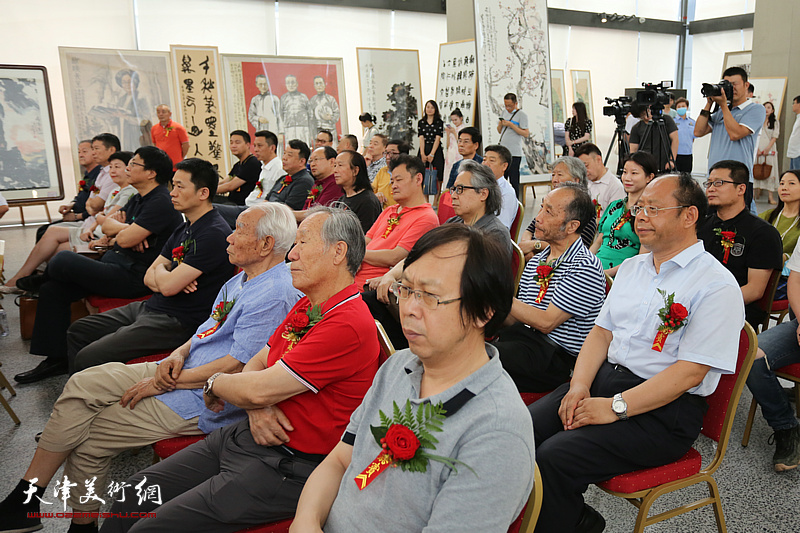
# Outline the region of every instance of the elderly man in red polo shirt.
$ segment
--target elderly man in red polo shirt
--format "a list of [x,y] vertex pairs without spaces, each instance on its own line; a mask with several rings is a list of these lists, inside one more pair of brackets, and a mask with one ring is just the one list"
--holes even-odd
[[170,109],[166,104],[162,104],[156,107],[156,112],[159,122],[151,128],[151,135],[154,145],[165,151],[173,162],[173,172],[175,169],[175,165],[184,159],[189,149],[189,142],[187,133],[184,127],[171,119],[172,114]]

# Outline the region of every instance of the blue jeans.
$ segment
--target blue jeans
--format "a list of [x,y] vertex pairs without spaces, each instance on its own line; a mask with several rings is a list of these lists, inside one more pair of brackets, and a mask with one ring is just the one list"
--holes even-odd
[[778,369],[787,365],[800,362],[800,347],[797,336],[798,319],[789,322],[785,322],[758,335],[758,346],[767,356],[755,360],[747,380],[747,385],[756,400],[761,407],[763,416],[774,431],[789,429],[799,425],[794,412],[784,391],[772,369]]
[[790,170],[796,170],[800,169],[800,156],[793,158],[790,159]]

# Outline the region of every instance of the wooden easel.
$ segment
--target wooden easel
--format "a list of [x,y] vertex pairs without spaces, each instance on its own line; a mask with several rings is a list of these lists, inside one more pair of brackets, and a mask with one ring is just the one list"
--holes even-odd
[[20,216],[22,225],[25,226],[25,219],[23,209],[23,207],[34,206],[43,206],[45,209],[47,215],[48,223],[52,223],[52,219],[50,214],[48,205],[47,201],[43,200],[32,200],[30,201],[16,202],[10,203],[10,207],[18,207],[20,210]]

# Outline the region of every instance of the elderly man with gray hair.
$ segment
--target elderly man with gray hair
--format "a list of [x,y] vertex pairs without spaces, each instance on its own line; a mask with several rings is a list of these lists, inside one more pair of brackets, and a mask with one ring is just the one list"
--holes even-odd
[[[568,156],[558,157],[553,165],[551,184],[551,189],[555,189],[569,182],[575,183],[588,192],[588,180],[586,166],[579,158]],[[546,243],[535,238],[536,221],[535,217],[520,238],[519,245],[525,256],[526,261],[544,249]],[[582,228],[580,236],[586,247],[590,247],[597,231],[598,218],[594,218]]]
[[[353,281],[365,253],[365,242],[360,223],[352,212],[328,207],[314,207],[298,228],[296,243],[288,255],[294,287],[305,293],[261,351],[238,374],[214,374],[207,380],[204,393],[207,408],[217,413],[231,404],[248,411],[248,418],[216,431],[203,440],[128,479],[125,501],[116,500],[112,508],[113,518],[105,519],[102,532],[123,532],[134,526],[136,531],[232,531],[248,525],[281,520],[293,516],[306,479],[338,442],[354,411],[370,386],[378,367],[379,346],[375,324]],[[163,501],[137,501],[133,488],[143,484],[160,486]],[[150,512],[152,516],[137,524],[138,517]]]
[[[40,519],[30,517],[39,511],[39,500],[30,496],[32,488],[39,497],[63,462],[65,476],[78,486],[70,492],[69,503],[75,512],[96,513],[102,502],[91,497],[90,489],[101,495],[109,487],[106,479],[111,459],[123,451],[151,444],[162,439],[185,435],[200,435],[254,415],[232,405],[217,412],[206,410],[203,401],[202,386],[210,376],[241,371],[254,355],[266,345],[269,338],[302,295],[293,286],[289,267],[283,259],[295,240],[296,223],[290,208],[280,203],[265,203],[248,209],[238,217],[235,231],[227,238],[229,261],[243,270],[223,285],[216,298],[208,319],[198,327],[195,334],[161,363],[148,362],[130,365],[114,362],[89,368],[72,376],[54,407],[31,463],[19,485],[0,505],[0,531],[31,531],[41,527]],[[74,517],[72,522],[90,527],[96,518]],[[23,504],[27,492],[29,502]]]

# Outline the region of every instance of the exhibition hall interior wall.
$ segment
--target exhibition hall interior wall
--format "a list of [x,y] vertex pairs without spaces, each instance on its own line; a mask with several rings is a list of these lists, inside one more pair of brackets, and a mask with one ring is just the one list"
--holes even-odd
[[[447,41],[447,17],[443,15],[257,0],[72,0],[65,2],[30,0],[22,3],[0,0],[0,47],[3,63],[47,66],[66,196],[67,200],[76,194],[72,155],[58,46],[168,51],[170,44],[217,46],[221,54],[249,54],[343,58],[349,131],[361,138],[360,109],[356,47],[419,49],[423,101],[435,96],[439,43]],[[624,95],[624,88],[676,78],[678,36],[641,32],[549,25],[551,69],[564,69],[568,94],[570,69],[590,70],[595,111],[596,141],[605,152],[614,133],[614,119],[602,116],[603,97]],[[725,52],[751,49],[752,29],[700,34],[689,39],[685,71],[693,117],[701,107],[699,89],[702,82],[718,82]],[[549,0],[548,7],[636,15],[641,17],[678,20],[680,0],[648,1],[638,0]],[[754,0],[691,0],[695,20],[754,12]],[[695,143],[695,169],[704,168],[707,139]],[[29,219],[45,215],[36,208],[26,208]],[[3,222],[14,222],[18,215],[15,209]]]

